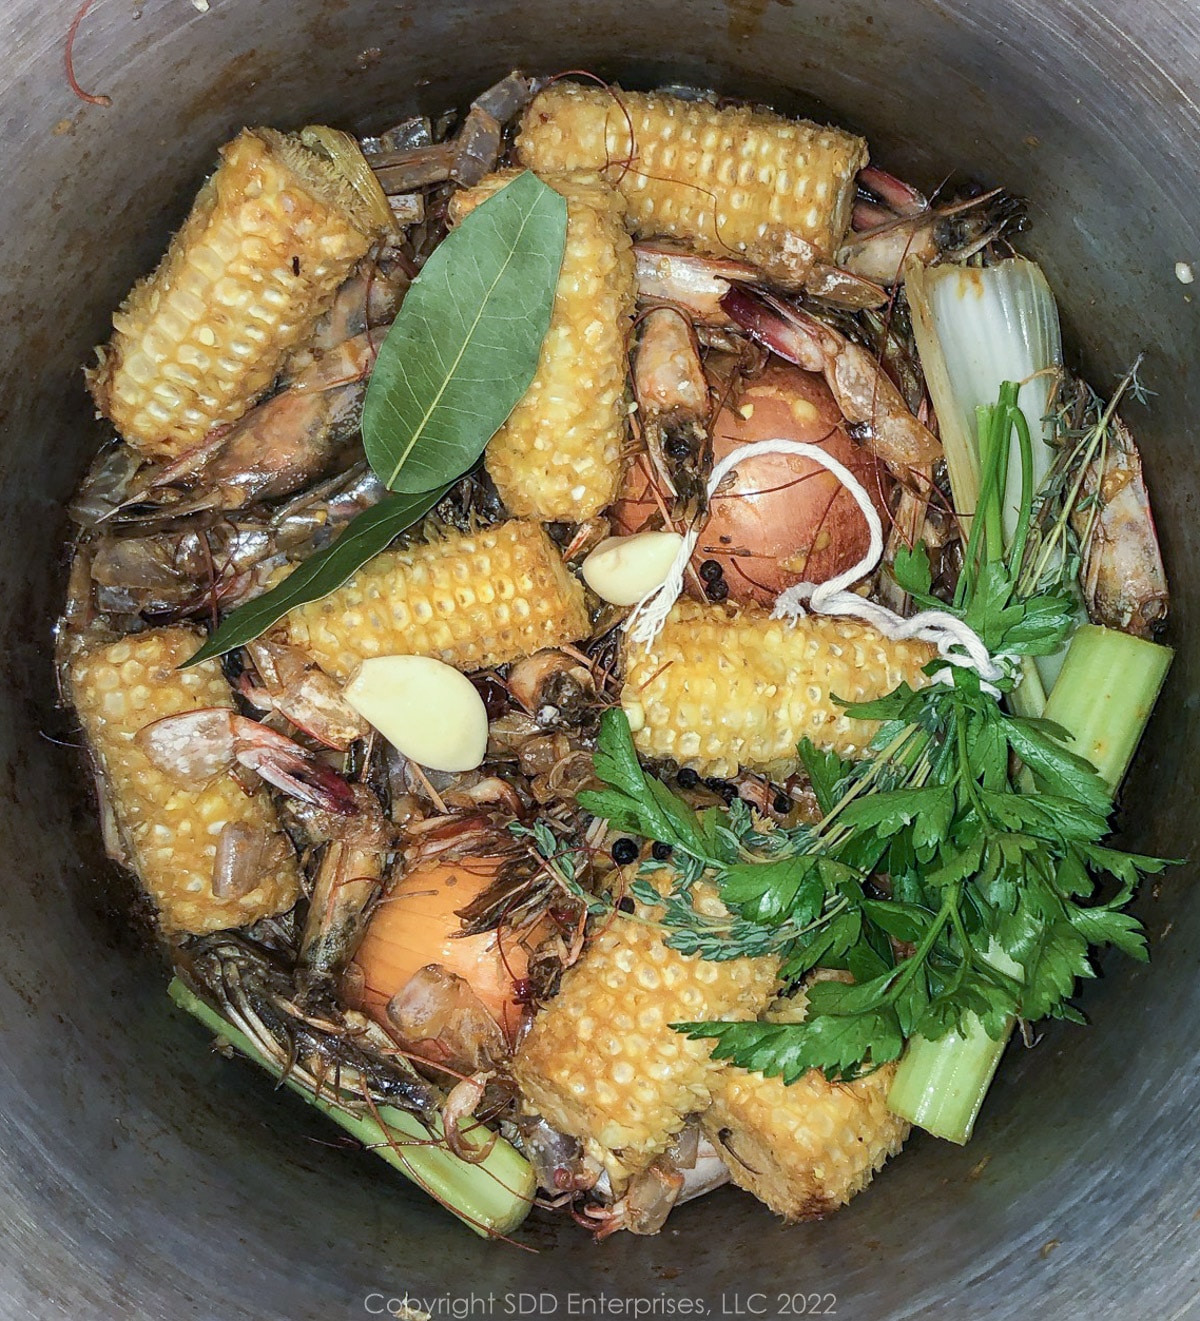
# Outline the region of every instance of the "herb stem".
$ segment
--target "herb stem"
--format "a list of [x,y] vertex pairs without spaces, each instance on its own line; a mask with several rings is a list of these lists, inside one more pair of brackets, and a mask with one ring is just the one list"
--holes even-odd
[[898,975],[889,987],[885,998],[889,1003],[894,1000],[918,972],[923,972],[925,961],[937,940],[957,909],[961,896],[961,881],[948,887],[942,904],[928,930],[912,956],[902,962],[896,969]]
[[1017,526],[1009,559],[1014,571],[1018,571],[1023,560],[1028,536],[1033,500],[1033,455],[1032,440],[1027,420],[1022,410],[1014,405],[1009,411],[1011,422],[1016,428],[1020,455],[1021,493]]
[[970,760],[966,721],[962,717],[960,713],[955,720],[955,735],[959,756],[960,771],[958,779],[980,819],[986,821],[987,817],[979,792]]

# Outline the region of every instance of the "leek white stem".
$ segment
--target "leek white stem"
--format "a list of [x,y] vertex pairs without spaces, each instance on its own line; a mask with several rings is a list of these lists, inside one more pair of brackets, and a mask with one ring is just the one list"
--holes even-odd
[[[1054,456],[1046,433],[1045,423],[1054,382],[1063,360],[1057,304],[1041,269],[1029,260],[1017,256],[990,267],[966,267],[949,264],[929,268],[911,261],[904,273],[916,340],[943,439],[955,502],[960,514],[973,515],[978,494],[979,459],[976,432],[976,408],[994,403],[1004,380],[1021,383],[1019,399],[1034,438],[1034,490],[1039,489]],[[1015,450],[1010,456],[1003,512],[1006,537],[1012,537],[1019,516],[1021,482],[1019,458]]]
[[[980,462],[976,425],[976,408],[993,404],[1005,380],[1021,383],[1018,399],[1033,438],[1033,491],[1038,493],[1054,459],[1047,422],[1051,393],[1062,366],[1061,332],[1056,301],[1038,264],[1018,256],[989,267],[925,266],[912,259],[905,266],[905,282],[916,342],[940,428],[955,505],[967,535],[979,498]],[[1017,525],[1021,502],[1020,458],[1015,445],[1010,452],[1002,511],[1004,534],[1011,541]],[[1062,654],[1035,659],[1045,689],[1052,685],[1062,661]],[[1032,688],[1027,696],[1034,711],[1038,696]]]

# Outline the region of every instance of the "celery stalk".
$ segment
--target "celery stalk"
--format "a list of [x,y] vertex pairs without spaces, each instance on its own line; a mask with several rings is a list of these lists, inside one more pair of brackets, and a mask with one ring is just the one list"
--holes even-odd
[[[1074,750],[1091,761],[1114,794],[1124,776],[1162,686],[1173,657],[1171,649],[1112,629],[1086,624],[1074,632],[1060,674],[1045,704],[1045,717],[1064,728],[1072,738]],[[888,1108],[937,1136],[962,1144],[968,1139],[1013,1025],[1011,1021],[1001,1041],[993,1041],[973,1015],[965,1033],[953,1032],[933,1042],[915,1035],[908,1043],[888,1094]],[[1003,972],[1020,978],[1020,966],[993,946],[984,956]]]
[[910,1039],[888,1093],[887,1104],[892,1111],[938,1137],[963,1145],[969,1140],[977,1116],[1012,1031],[1012,1021],[1000,1041],[992,1040],[977,1017],[970,1014],[967,1033],[953,1031],[934,1042],[918,1035]]
[[1164,682],[1173,657],[1172,649],[1119,631],[1089,624],[1079,627],[1073,636],[1063,666],[1046,704],[1045,717],[1065,728],[1072,737],[1071,749],[1091,762],[1114,793],[1124,776]]
[[[375,1115],[357,1115],[285,1077],[286,1085],[369,1149],[414,1182],[482,1237],[511,1233],[522,1223],[530,1208],[537,1187],[531,1166],[509,1143],[480,1124],[466,1128],[466,1142],[483,1146],[490,1140],[494,1144],[480,1163],[467,1163],[435,1140],[441,1136],[440,1121],[433,1121],[433,1134],[411,1114],[393,1107],[377,1106]],[[277,1078],[280,1072],[258,1052],[245,1036],[175,977],[167,990],[174,1003]]]
[[[906,262],[904,274],[915,339],[938,420],[955,505],[965,537],[988,499],[983,486],[987,466],[976,425],[977,408],[992,405],[1005,381],[1015,384],[1025,420],[1028,444],[1008,448],[1002,464],[998,509],[991,514],[1001,519],[1006,540],[1024,545],[1020,530],[1029,513],[1030,495],[1040,490],[1055,457],[1047,420],[1053,388],[1063,360],[1057,304],[1040,266],[1024,258],[1014,257],[987,267],[924,266],[913,257]],[[1029,680],[1036,669],[1039,681],[1014,700],[1014,707],[1021,715],[1038,715],[1039,689],[1052,686],[1062,660],[1062,652],[1027,659],[1023,667]],[[999,544],[994,525],[988,541]]]
[[[976,1119],[1016,1021],[1010,1019],[1000,1040],[992,1040],[975,1014],[966,1017],[966,1032],[955,1031],[932,1041],[918,1035],[909,1040],[889,1090],[887,1101],[890,1110],[938,1137],[963,1145],[970,1139]],[[993,942],[983,957],[1000,971],[1019,979],[1022,975],[1021,967]]]

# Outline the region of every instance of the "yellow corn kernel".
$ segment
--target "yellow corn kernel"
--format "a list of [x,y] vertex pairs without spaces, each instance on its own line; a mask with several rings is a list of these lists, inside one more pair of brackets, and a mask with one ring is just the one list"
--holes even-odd
[[[200,787],[184,787],[159,769],[133,740],[139,730],[161,718],[203,708],[233,706],[230,689],[215,659],[183,671],[176,668],[196,651],[201,635],[187,628],[167,628],[134,635],[86,651],[72,663],[70,677],[74,701],[132,868],[158,908],[163,929],[169,933],[201,933],[238,926],[291,909],[299,894],[299,878],[294,852],[279,828],[272,803],[264,789],[249,794],[229,772]],[[221,832],[231,822],[272,837],[258,885],[239,897],[217,897],[212,890],[214,861]]]
[[720,108],[667,95],[599,89],[559,81],[542,92],[527,109],[517,145],[522,162],[537,171],[602,171],[623,193],[629,206],[629,222],[638,237],[667,236],[684,240],[699,252],[714,256],[739,256],[755,263],[781,284],[801,284],[814,259],[831,260],[848,228],[857,172],[868,162],[865,141],[847,132],[744,107]]
[[471,533],[454,533],[438,540],[380,554],[357,572],[345,585],[324,598],[295,609],[285,618],[289,641],[304,650],[335,678],[347,680],[361,661],[369,657],[402,654],[435,657],[465,672],[500,664],[586,636],[590,628],[582,590],[540,524],[515,520]]
[[114,334],[87,375],[95,403],[130,445],[153,458],[173,458],[199,442],[214,425],[233,423],[270,387],[289,351],[306,340],[337,289],[380,231],[371,210],[333,166],[292,137],[268,129],[246,130],[221,150],[222,163],[203,187],[185,224],[176,234],[157,270],[136,285],[113,318]]
[[[559,992],[537,1016],[514,1061],[513,1073],[525,1099],[555,1128],[579,1139],[590,1154],[604,1165],[618,1190],[630,1175],[647,1167],[685,1125],[689,1115],[708,1108],[712,1082],[724,1066],[710,1058],[710,1042],[692,1041],[669,1027],[676,1021],[755,1018],[768,1002],[775,986],[779,961],[772,957],[715,962],[677,952],[666,945],[663,931],[650,921],[659,910],[639,905],[632,916],[618,912],[604,919],[579,962],[564,974]],[[720,915],[726,912],[711,890],[699,885],[694,892],[705,911]]]
[[[628,334],[631,327],[636,288],[632,243],[624,228],[625,204],[620,194],[598,177],[547,175],[545,182],[566,198],[569,207],[566,246],[548,332],[530,388],[486,448],[486,467],[511,513],[546,521],[578,521],[595,515],[615,498],[620,482],[627,425],[625,398]],[[502,171],[454,198],[450,215],[457,221],[511,180],[518,171]]]
[[[791,1085],[729,1065],[712,1083],[713,1106],[702,1117],[702,1129],[723,1156],[735,1184],[751,1192],[788,1221],[815,1219],[835,1210],[864,1188],[889,1157],[899,1152],[909,1132],[909,1124],[887,1108],[886,1099],[896,1067],[894,1061],[853,1082],[830,1083],[820,1070],[810,1070]],[[803,994],[792,1000],[781,999],[763,1016],[777,1022],[801,1021],[806,1004]]]
[[926,682],[920,670],[935,654],[926,642],[889,640],[868,625],[848,619],[809,615],[792,623],[773,619],[759,607],[734,608],[680,601],[650,648],[626,643],[626,675],[621,700],[641,755],[672,760],[706,775],[729,776],[740,766],[770,773],[795,765],[797,744],[805,735],[816,745],[851,758],[862,754],[877,728],[877,723],[851,719],[833,698],[854,702],[881,699],[903,681],[914,687]]

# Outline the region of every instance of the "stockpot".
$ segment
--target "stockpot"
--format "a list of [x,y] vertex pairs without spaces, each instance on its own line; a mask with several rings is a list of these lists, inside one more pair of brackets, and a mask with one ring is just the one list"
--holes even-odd
[[1200,260],[1194,209],[1200,194],[1200,6],[1176,0],[216,0],[99,0],[80,24],[74,55],[81,83],[111,97],[111,107],[84,104],[69,91],[62,57],[75,0],[5,0],[0,11],[0,235],[4,296],[0,314],[0,574],[7,690],[1,704],[0,897],[0,1314],[15,1318],[350,1318],[399,1311],[406,1296],[438,1315],[698,1315],[833,1315],[857,1321],[933,1316],[1158,1321],[1200,1315],[1200,992],[1194,862],[1172,872],[1140,901],[1154,949],[1148,968],[1113,957],[1081,997],[1093,1027],[1047,1026],[1034,1050],[1013,1045],[970,1147],[917,1137],[869,1191],[830,1221],[786,1229],[746,1196],[727,1189],[677,1213],[662,1236],[593,1243],[570,1224],[537,1223],[524,1237],[538,1255],[477,1239],[376,1161],[340,1146],[334,1129],[244,1063],[226,1063],[166,1000],[164,967],[120,921],[125,886],[102,856],[88,789],[69,723],[55,708],[50,628],[64,584],[65,501],[99,439],[79,370],[132,280],[152,266],[223,142],[244,125],[328,122],[359,130],[460,103],[515,65],[539,73],[581,67],[635,86],[684,81],[831,117],[868,133],[878,162],[928,188],[953,169],[1031,198],[1028,244],[1060,294],[1070,355],[1102,389],[1143,349],[1152,406],[1135,412],[1174,590],[1175,670],[1125,795],[1120,819],[1129,844],[1197,860],[1197,502],[1200,321],[1186,262]]

